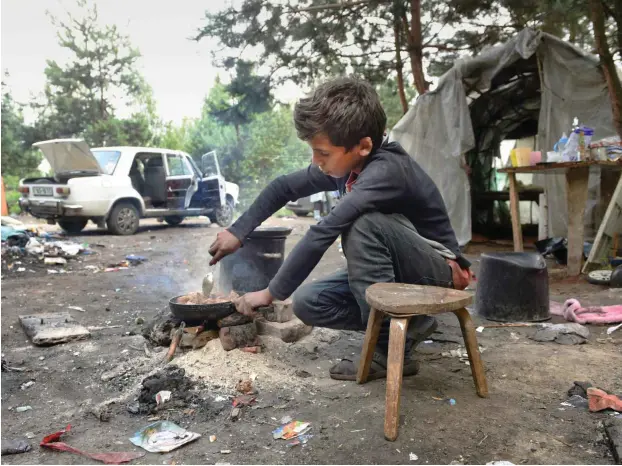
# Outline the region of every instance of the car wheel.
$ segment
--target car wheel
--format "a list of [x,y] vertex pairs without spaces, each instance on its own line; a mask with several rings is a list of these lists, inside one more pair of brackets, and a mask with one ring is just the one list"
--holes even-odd
[[131,202],[121,202],[114,206],[108,219],[108,227],[110,232],[117,235],[132,235],[138,230],[139,222],[139,213],[136,207]]
[[231,202],[227,201],[221,208],[216,211],[215,219],[217,224],[222,227],[226,227],[230,226],[233,221],[233,206]]
[[88,222],[88,219],[80,218],[64,218],[57,221],[59,225],[66,233],[72,234],[78,234],[84,229]]
[[173,226],[179,225],[184,219],[184,217],[180,216],[167,216],[165,217],[164,218],[165,222],[170,225]]
[[296,216],[301,217],[307,217],[309,213],[310,212],[297,211],[293,211]]

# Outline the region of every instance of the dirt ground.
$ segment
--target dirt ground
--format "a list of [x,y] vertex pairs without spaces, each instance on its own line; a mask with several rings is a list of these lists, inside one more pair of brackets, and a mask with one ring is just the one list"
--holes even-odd
[[[590,326],[590,343],[576,347],[529,340],[534,328],[487,329],[478,335],[490,391],[489,399],[477,398],[468,365],[456,358],[440,354],[459,347],[462,339],[456,318],[443,315],[432,343],[422,344],[417,353],[422,369],[419,375],[403,380],[400,435],[396,442],[385,441],[383,434],[385,383],[377,380],[363,385],[333,381],[328,376],[328,368],[342,357],[359,352],[362,334],[319,329],[297,343],[288,344],[265,337],[266,353],[223,352],[218,341],[175,358],[171,364],[182,366],[195,385],[190,404],[161,414],[203,437],[168,454],[148,453],[131,464],[271,463],[276,464],[322,463],[354,464],[480,464],[503,459],[518,464],[613,464],[613,460],[603,436],[602,421],[610,415],[561,406],[573,381],[585,381],[617,393],[622,392],[622,330],[607,337],[605,327]],[[33,437],[31,452],[1,458],[5,464],[92,464],[90,458],[39,448],[38,441],[70,423],[73,431],[63,439],[70,445],[88,452],[141,451],[128,441],[134,432],[149,423],[147,415],[127,412],[144,377],[160,368],[164,348],[151,347],[146,356],[140,321],[148,321],[167,308],[168,298],[199,288],[209,257],[207,250],[219,229],[197,218],[174,227],[147,221],[134,237],[115,237],[91,227],[73,240],[90,244],[97,253],[69,262],[66,274],[47,274],[48,266],[2,274],[2,355],[9,365],[27,369],[22,372],[1,372],[2,439]],[[19,323],[18,315],[65,310],[77,305],[86,311],[68,310],[83,326],[95,327],[89,340],[42,348],[31,345]],[[622,303],[622,293],[574,280],[552,280],[551,299],[577,298],[585,305]],[[273,440],[271,433],[284,416],[312,423],[312,437],[305,446],[288,447],[285,440]],[[242,409],[241,420],[230,420],[231,400],[237,380],[251,376],[259,393],[256,405]],[[95,273],[85,266],[117,263],[131,253],[146,256],[149,261],[125,271]],[[309,279],[329,273],[346,263],[334,244]],[[291,249],[313,221],[309,219],[272,219],[268,222],[295,228],[286,245]],[[466,251],[477,267],[477,256],[484,250],[508,250],[508,243],[474,244]],[[115,399],[105,423],[92,414],[94,405]],[[17,413],[16,407],[30,405],[33,409]],[[121,367],[126,372],[109,379]],[[36,383],[23,389],[22,384],[31,380]],[[475,316],[478,325],[485,321]]]

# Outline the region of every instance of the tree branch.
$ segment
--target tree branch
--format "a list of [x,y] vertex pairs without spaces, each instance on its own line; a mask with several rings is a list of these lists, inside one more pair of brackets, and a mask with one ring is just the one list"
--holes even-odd
[[[376,0],[359,0],[361,1],[356,1],[340,3],[321,5],[313,6],[309,7],[290,11],[295,13],[302,12],[316,11],[333,10],[346,9],[351,8],[356,6],[365,5],[376,2]],[[389,1],[385,0],[378,3],[389,3]]]

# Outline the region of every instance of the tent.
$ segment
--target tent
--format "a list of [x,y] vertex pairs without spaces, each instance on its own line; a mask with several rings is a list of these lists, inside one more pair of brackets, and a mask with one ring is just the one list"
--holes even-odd
[[[471,239],[471,187],[465,168],[467,162],[474,169],[491,170],[493,157],[499,156],[500,141],[535,136],[537,148],[545,154],[565,132],[569,132],[575,117],[583,124],[595,128],[594,140],[615,134],[610,99],[605,81],[597,58],[552,35],[528,28],[521,31],[506,43],[485,50],[478,56],[459,59],[450,70],[441,77],[436,88],[421,96],[391,131],[390,138],[399,142],[436,182],[447,206],[450,219],[460,244],[465,246]],[[566,236],[567,225],[565,195],[565,181],[563,175],[538,175],[534,181],[548,191],[549,232],[554,236]]]

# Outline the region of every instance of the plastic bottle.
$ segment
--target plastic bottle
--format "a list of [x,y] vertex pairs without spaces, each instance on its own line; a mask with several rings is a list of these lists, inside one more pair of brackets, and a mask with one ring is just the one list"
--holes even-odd
[[566,133],[564,132],[562,136],[554,146],[553,149],[555,152],[562,153],[568,142],[568,137]]

